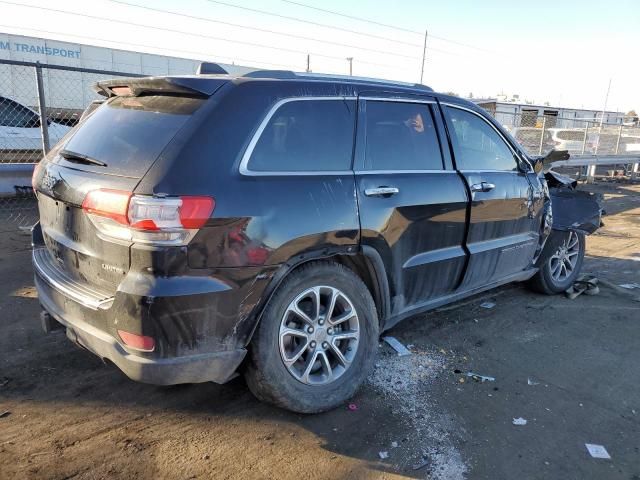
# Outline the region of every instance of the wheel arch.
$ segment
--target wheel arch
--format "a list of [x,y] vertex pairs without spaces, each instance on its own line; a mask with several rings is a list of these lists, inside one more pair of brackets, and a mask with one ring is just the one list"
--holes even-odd
[[364,282],[373,298],[378,316],[380,332],[384,329],[385,322],[390,316],[390,291],[386,273],[383,262],[379,254],[372,246],[363,246],[358,249],[351,247],[330,252],[326,250],[312,251],[300,254],[280,266],[273,276],[252,315],[255,320],[252,331],[245,342],[248,346],[261,320],[262,315],[267,304],[284,280],[296,270],[312,262],[327,260],[340,264],[350,269]]

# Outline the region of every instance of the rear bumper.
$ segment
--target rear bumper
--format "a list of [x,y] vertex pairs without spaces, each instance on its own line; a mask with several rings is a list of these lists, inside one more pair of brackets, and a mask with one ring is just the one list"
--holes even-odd
[[[160,385],[207,382],[223,383],[234,377],[246,354],[246,348],[257,322],[253,312],[274,270],[246,268],[220,269],[173,277],[157,277],[132,270],[125,276],[114,295],[96,291],[64,274],[63,268],[36,242],[33,254],[35,283],[41,305],[52,317],[66,328],[68,338],[103,359],[109,360],[133,380]],[[119,338],[118,330],[155,338],[154,352],[142,352],[128,346]]]
[[136,355],[128,351],[110,335],[84,322],[69,322],[43,303],[43,307],[59,322],[66,327],[67,337],[75,343],[91,352],[104,360],[109,360],[131,379],[142,382],[159,385],[170,385],[186,383],[199,383],[211,381],[218,383],[224,383],[235,376],[236,370],[246,355],[246,350],[242,349],[204,354],[163,359],[151,359]]
[[67,315],[59,307],[54,297],[61,295],[36,272],[35,280],[39,295],[39,299],[44,309],[57,321],[66,327],[66,332],[69,339],[101,358],[110,361],[131,379],[146,383],[161,385],[169,385],[185,383],[198,383],[212,381],[218,383],[223,383],[234,377],[236,371],[246,354],[246,349],[242,348],[231,350],[168,358],[147,358],[129,351],[108,333],[80,319]]

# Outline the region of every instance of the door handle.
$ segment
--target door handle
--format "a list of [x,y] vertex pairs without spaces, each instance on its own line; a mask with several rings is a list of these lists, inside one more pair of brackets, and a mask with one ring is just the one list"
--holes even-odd
[[495,188],[495,184],[490,183],[486,182],[480,182],[482,183],[472,184],[470,187],[471,191],[474,192],[488,192],[494,189]]
[[366,196],[391,196],[399,193],[399,189],[395,187],[390,187],[382,186],[375,188],[367,188],[364,192]]

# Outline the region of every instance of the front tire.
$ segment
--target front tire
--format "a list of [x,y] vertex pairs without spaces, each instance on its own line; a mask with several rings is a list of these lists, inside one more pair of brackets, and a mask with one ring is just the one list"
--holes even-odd
[[579,275],[582,266],[585,253],[585,235],[574,231],[552,231],[551,236],[548,240],[541,257],[542,261],[539,266],[539,271],[530,281],[530,286],[536,291],[550,295],[564,292],[572,285]]
[[325,261],[310,263],[299,268],[286,278],[267,305],[250,346],[250,356],[245,373],[247,384],[254,395],[259,399],[299,413],[316,413],[335,408],[353,396],[369,373],[374,361],[378,339],[378,320],[374,302],[366,286],[355,273],[343,265]]

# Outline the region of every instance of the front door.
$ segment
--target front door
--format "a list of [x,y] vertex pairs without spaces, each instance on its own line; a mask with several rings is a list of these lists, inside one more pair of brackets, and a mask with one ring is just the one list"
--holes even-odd
[[385,265],[392,295],[392,314],[400,313],[455,290],[461,280],[465,262],[465,253],[462,246],[464,240],[467,199],[464,183],[453,168],[443,132],[444,128],[436,102],[428,96],[418,99],[396,98],[360,98],[359,103],[357,145],[355,167],[363,244],[371,246],[379,252]]
[[536,214],[534,203],[540,198],[539,183],[532,184],[520,165],[515,152],[502,135],[483,115],[470,109],[446,104],[443,109],[452,143],[456,166],[465,179],[472,199],[466,245],[470,255],[469,262],[461,289],[466,290],[492,283],[523,271],[528,267],[538,244],[540,216]]

